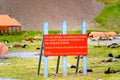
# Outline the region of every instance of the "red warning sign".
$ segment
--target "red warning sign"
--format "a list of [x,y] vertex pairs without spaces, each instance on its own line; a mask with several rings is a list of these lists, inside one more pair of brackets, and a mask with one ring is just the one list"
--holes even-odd
[[47,34],[49,35],[44,35],[44,56],[75,56],[82,55],[86,56],[88,52],[87,39],[87,35],[85,34],[56,34],[58,35],[51,34]]

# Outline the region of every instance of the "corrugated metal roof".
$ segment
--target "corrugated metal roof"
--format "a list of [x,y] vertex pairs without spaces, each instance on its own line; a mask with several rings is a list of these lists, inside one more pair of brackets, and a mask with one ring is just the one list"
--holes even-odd
[[117,33],[115,32],[91,32],[89,35],[89,37],[97,38],[100,37],[112,37],[117,36]]
[[8,15],[0,15],[0,26],[21,26],[21,25],[16,19],[12,18]]

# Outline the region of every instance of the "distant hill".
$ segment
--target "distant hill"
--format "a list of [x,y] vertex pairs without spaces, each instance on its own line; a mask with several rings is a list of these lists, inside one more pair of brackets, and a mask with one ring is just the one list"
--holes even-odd
[[95,19],[96,23],[97,21],[97,26],[98,26],[103,29],[112,30],[110,31],[115,31],[120,29],[120,0],[119,1],[119,2],[112,3],[105,6],[105,7],[101,12]]
[[87,21],[88,25],[88,28],[92,28],[90,27],[92,23],[92,22],[96,16],[100,13],[103,8],[103,5],[100,3],[96,2],[96,0],[33,0],[35,1],[31,0],[0,0],[0,14],[8,14],[10,15],[19,21],[22,25],[22,29],[25,30],[42,30],[43,28],[43,23],[44,21],[48,21],[49,23],[49,29],[61,29],[61,24],[62,20],[66,20],[68,23],[68,29],[71,30],[80,29],[80,24],[82,20]]

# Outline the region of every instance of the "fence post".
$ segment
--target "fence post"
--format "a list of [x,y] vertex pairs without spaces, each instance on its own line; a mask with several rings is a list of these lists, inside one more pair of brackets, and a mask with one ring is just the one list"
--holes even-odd
[[[48,56],[44,56],[44,77],[48,77]],[[44,22],[44,34],[48,34],[48,22]]]
[[[65,56],[62,57],[63,70],[63,76],[67,76],[67,57]],[[64,21],[62,23],[62,34],[66,34],[67,27],[67,23],[68,22]]]
[[[83,56],[83,62],[82,60],[83,66],[83,75],[86,75],[87,73],[87,57],[85,56]],[[82,23],[82,34],[86,34],[86,22],[84,20]]]
[[43,49],[44,39],[44,34],[42,34],[42,41],[40,49],[39,61],[38,66],[38,70],[37,75],[41,74],[40,73],[41,64],[42,56]]

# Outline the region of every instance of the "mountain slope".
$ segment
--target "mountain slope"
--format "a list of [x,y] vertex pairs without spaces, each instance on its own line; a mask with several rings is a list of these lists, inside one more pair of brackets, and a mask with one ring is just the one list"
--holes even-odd
[[8,14],[17,19],[22,25],[22,29],[27,30],[42,30],[44,21],[48,21],[49,23],[49,29],[61,29],[61,24],[62,20],[66,20],[68,23],[68,28],[69,30],[76,29],[80,29],[80,22],[84,20],[88,22],[88,23],[94,19],[99,13],[103,7],[103,5],[101,4],[96,2],[96,0],[68,0],[70,1],[64,0],[31,0],[0,0],[0,14]]
[[98,24],[98,26],[105,29],[114,30],[118,30],[120,26],[120,3],[113,3],[111,4],[110,4],[106,6],[105,7],[102,11],[96,18],[97,19],[95,19]]

